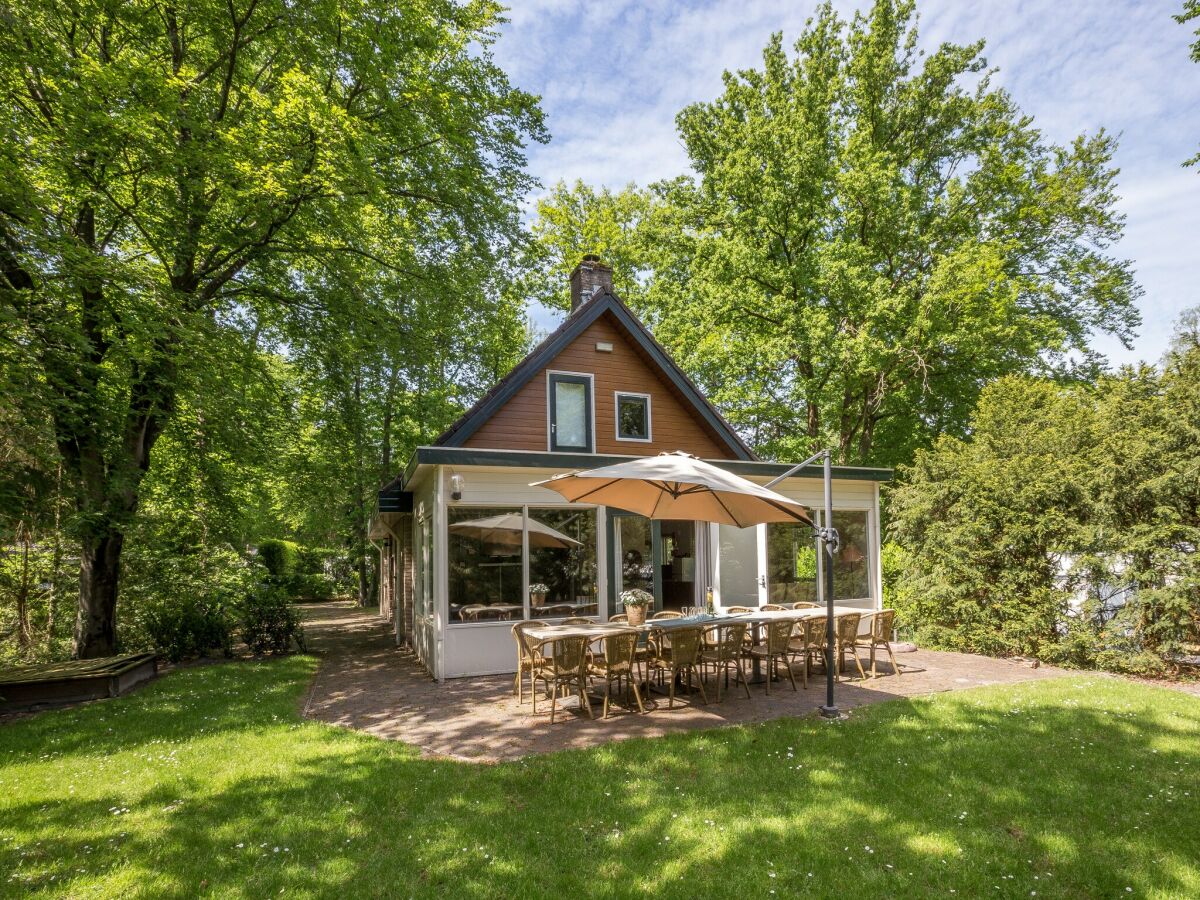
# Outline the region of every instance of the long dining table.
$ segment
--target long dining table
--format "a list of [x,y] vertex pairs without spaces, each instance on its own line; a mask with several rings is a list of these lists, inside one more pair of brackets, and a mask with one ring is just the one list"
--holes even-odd
[[[524,633],[528,639],[538,643],[571,637],[586,637],[592,642],[621,631],[635,630],[646,636],[655,631],[668,634],[673,630],[692,627],[705,628],[735,622],[745,622],[756,627],[777,619],[823,618],[827,614],[824,607],[804,609],[760,610],[744,613],[717,613],[665,619],[649,619],[644,624],[635,626],[628,623],[593,622],[588,623],[532,625],[526,628]],[[865,616],[875,611],[856,607],[834,606],[834,616],[859,612]],[[751,684],[763,681],[759,661],[754,659]],[[761,629],[754,627],[751,631],[753,642],[758,643]]]

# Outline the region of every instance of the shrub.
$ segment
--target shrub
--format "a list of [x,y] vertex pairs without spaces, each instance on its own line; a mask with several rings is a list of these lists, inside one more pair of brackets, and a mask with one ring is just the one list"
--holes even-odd
[[129,565],[123,573],[121,642],[123,650],[154,649],[173,661],[214,652],[230,653],[239,603],[266,575],[261,566],[229,548],[216,548],[201,552],[191,552],[154,543],[142,543],[133,545],[126,558]]
[[301,548],[293,542],[284,540],[268,540],[260,543],[258,549],[258,558],[267,569],[271,576],[277,579],[284,579],[296,574],[301,555]]
[[174,663],[186,658],[206,655],[219,649],[226,657],[232,655],[233,632],[233,617],[228,608],[220,603],[195,597],[184,597],[157,602],[143,611],[142,627],[152,646]]
[[328,600],[332,598],[334,593],[334,586],[331,578],[323,574],[305,574],[292,576],[287,585],[288,592],[292,600]]
[[289,652],[293,640],[301,651],[305,650],[304,636],[298,612],[291,604],[287,595],[277,587],[266,586],[246,597],[241,606],[240,613],[241,636],[251,651],[256,654]]

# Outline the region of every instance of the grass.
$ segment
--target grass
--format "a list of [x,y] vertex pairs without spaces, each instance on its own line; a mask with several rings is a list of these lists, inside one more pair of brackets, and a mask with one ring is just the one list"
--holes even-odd
[[642,740],[488,766],[422,759],[407,747],[299,719],[297,706],[315,664],[308,657],[180,670],[125,699],[54,712],[0,726],[0,893],[88,896],[562,896],[789,896],[1200,897],[1200,701],[1192,696],[1104,677],[1075,677],[879,704],[837,724],[805,719]]

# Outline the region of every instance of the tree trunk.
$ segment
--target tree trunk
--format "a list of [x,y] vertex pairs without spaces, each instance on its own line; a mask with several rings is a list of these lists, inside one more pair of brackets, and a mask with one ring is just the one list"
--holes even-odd
[[81,543],[79,604],[74,640],[74,657],[80,659],[90,659],[111,656],[116,653],[116,606],[121,552],[124,538],[122,533],[110,533],[98,538],[87,536]]

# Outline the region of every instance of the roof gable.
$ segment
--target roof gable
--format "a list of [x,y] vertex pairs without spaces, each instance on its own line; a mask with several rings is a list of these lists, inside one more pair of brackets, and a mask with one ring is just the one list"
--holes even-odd
[[546,368],[593,324],[607,313],[673,389],[688,408],[737,459],[752,460],[756,458],[751,450],[621,300],[609,291],[596,296],[582,305],[448,429],[434,443],[439,446],[460,447],[511,399],[523,387]]

